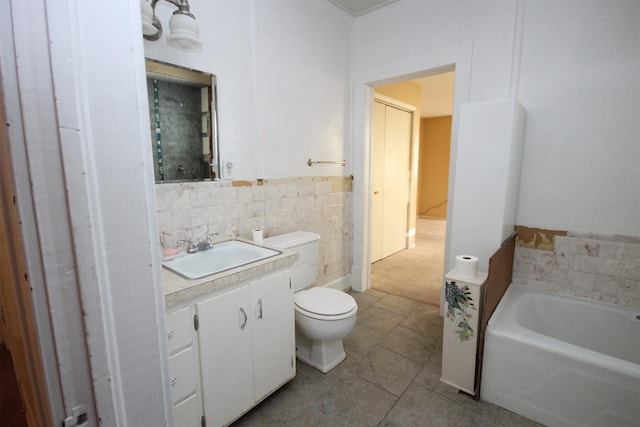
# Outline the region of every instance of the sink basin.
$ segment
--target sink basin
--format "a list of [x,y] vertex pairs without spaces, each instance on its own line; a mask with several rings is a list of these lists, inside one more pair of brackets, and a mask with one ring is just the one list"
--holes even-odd
[[163,266],[169,270],[187,279],[197,279],[271,257],[281,254],[282,252],[239,240],[229,240],[215,243],[213,248],[163,262]]

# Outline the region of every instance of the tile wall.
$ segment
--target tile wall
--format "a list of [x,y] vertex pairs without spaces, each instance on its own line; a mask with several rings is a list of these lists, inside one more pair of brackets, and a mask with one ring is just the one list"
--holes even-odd
[[[154,86],[153,79],[147,79],[147,85],[150,121],[154,162],[154,176],[157,183],[161,180],[158,157],[162,159],[163,168],[162,179],[169,181],[206,178],[210,177],[210,166],[203,156],[202,116],[201,88],[178,83],[165,81],[157,81],[157,88],[158,104],[154,103]],[[161,133],[156,135],[156,120]],[[159,137],[161,142],[159,150],[156,142]],[[158,114],[156,119],[156,105]]]
[[513,278],[513,283],[520,284],[544,290],[607,302],[620,305],[640,308],[640,238],[624,236],[532,229],[517,226],[518,240],[515,252]]
[[326,285],[338,282],[344,287],[343,280],[351,274],[352,244],[352,177],[304,177],[275,180],[199,182],[158,184],[156,188],[159,237],[162,248],[176,247],[176,240],[188,238],[201,239],[208,234],[219,233],[216,238],[235,237],[251,239],[253,229],[262,229],[265,237],[301,230],[316,232],[320,235],[319,285]]

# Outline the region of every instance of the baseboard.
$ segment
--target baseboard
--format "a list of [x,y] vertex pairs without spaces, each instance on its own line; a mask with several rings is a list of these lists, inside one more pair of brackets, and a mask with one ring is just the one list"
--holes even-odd
[[343,291],[347,291],[351,290],[351,274],[349,274],[345,276],[323,285],[321,286],[326,287],[327,287]]

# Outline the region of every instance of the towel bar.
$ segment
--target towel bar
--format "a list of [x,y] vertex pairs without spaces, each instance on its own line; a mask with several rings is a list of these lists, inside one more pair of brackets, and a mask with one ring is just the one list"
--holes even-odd
[[308,159],[308,163],[307,161],[308,166],[312,166],[314,164],[321,164],[319,163],[326,164],[338,164],[342,166],[345,166],[347,162],[344,159],[340,161],[313,161],[312,159]]

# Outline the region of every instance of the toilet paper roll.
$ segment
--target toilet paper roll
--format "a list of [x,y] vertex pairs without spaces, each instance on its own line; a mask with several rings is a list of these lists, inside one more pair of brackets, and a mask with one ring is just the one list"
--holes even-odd
[[478,272],[478,266],[479,260],[477,257],[469,255],[457,255],[455,262],[455,274],[459,277],[463,279],[476,279]]
[[260,229],[254,229],[252,232],[252,239],[255,243],[259,243],[259,244],[263,243],[263,231]]

